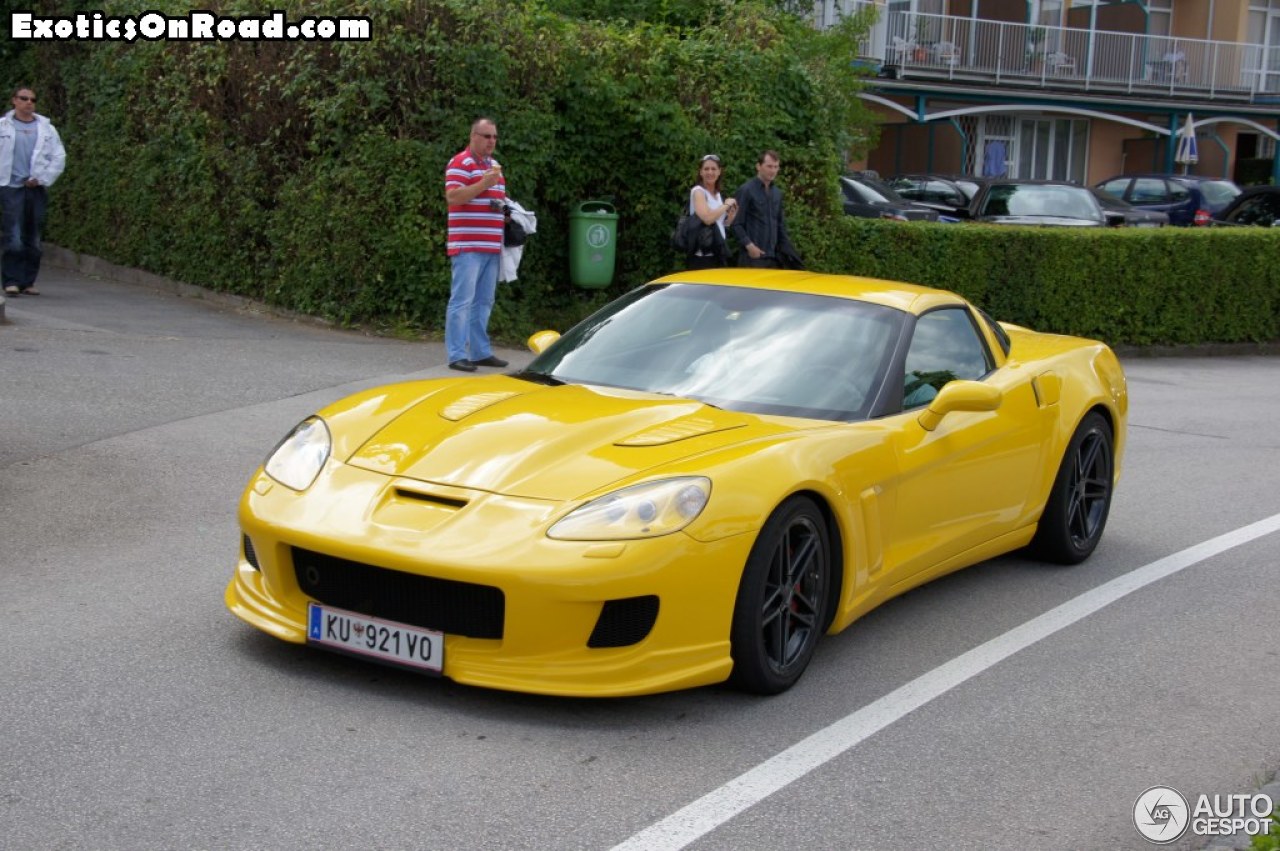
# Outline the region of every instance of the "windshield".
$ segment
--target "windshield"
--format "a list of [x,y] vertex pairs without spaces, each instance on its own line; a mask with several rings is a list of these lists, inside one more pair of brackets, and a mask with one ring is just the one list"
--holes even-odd
[[857,199],[866,203],[877,204],[887,204],[900,203],[900,199],[894,191],[885,186],[877,186],[861,180],[855,180],[848,178],[840,178],[846,187],[847,191],[851,191]]
[[1104,220],[1098,204],[1087,190],[1077,186],[1044,184],[999,184],[990,186],[981,214],[991,216],[1058,217],[1100,222]]
[[760,289],[691,284],[642,287],[624,296],[577,325],[536,358],[527,369],[530,379],[617,387],[690,398],[730,410],[845,421],[866,418],[907,315],[894,309],[840,298]]

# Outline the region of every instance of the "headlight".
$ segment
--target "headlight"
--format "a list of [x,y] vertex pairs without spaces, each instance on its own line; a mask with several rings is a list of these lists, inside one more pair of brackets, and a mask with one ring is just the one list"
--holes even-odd
[[332,443],[330,434],[324,421],[314,416],[303,421],[277,446],[264,465],[265,472],[274,479],[287,487],[299,491],[306,490],[315,480],[330,454]]
[[709,498],[711,481],[703,477],[681,477],[628,487],[591,501],[575,510],[552,526],[547,534],[550,538],[561,540],[617,540],[663,536],[683,529],[701,513]]

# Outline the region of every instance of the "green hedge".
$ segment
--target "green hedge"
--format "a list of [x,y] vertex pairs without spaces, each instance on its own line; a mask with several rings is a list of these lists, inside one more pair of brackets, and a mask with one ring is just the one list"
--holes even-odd
[[821,269],[916,282],[960,292],[999,318],[1042,330],[1086,336],[1128,345],[1263,342],[1280,338],[1280,231],[1262,228],[1213,228],[1111,229],[1031,228],[976,224],[907,224],[848,218],[834,225],[834,238],[821,259]]
[[[290,0],[276,4],[292,22],[309,15],[368,15],[374,39],[356,43],[46,43],[19,50],[1,73],[33,82],[68,146],[69,168],[54,190],[47,238],[66,247],[179,279],[348,323],[438,332],[449,291],[442,170],[478,114],[496,118],[510,195],[539,214],[516,284],[502,287],[491,326],[496,336],[513,342],[541,327],[565,327],[613,295],[679,267],[666,240],[704,152],[721,154],[728,190],[752,176],[760,149],[778,149],[792,235],[812,268],[902,279],[957,289],[1005,320],[1129,344],[1273,340],[1277,334],[1276,237],[1260,231],[1087,232],[893,224],[847,219],[839,211],[835,176],[874,141],[874,120],[856,97],[865,83],[851,61],[866,20],[819,33],[784,8],[806,4],[750,0],[425,0]],[[613,285],[603,291],[579,290],[568,281],[568,214],[581,200],[610,200],[619,211],[618,264]],[[158,10],[180,15],[192,8],[179,0],[106,0],[101,9],[108,15]],[[222,15],[260,15],[258,2],[229,0],[213,4]],[[42,13],[84,5],[43,0]]]
[[[559,13],[561,6],[585,15],[610,4],[508,0],[292,0],[277,4],[292,22],[309,15],[369,15],[373,40],[353,43],[51,43],[32,47],[19,59],[41,92],[41,109],[55,119],[69,149],[69,165],[52,202],[48,238],[67,247],[184,280],[345,322],[439,330],[450,284],[445,242],[444,164],[465,143],[472,118],[482,114],[496,118],[510,195],[538,213],[539,231],[528,243],[518,285],[504,289],[491,324],[496,335],[517,339],[534,327],[568,322],[612,294],[671,270],[666,236],[695,176],[698,156],[712,150],[725,157],[729,189],[753,175],[755,154],[767,147],[782,151],[795,205],[834,215],[836,189],[829,179],[873,122],[857,98],[862,73],[841,59],[864,29],[852,24],[820,35],[775,3],[752,0],[632,1],[654,21],[594,20]],[[591,199],[609,200],[620,211],[617,273],[611,292],[581,291],[568,283],[568,211]],[[107,0],[103,11],[111,16],[157,9],[181,16],[192,7],[177,0]],[[261,15],[261,3],[233,0],[214,4],[222,15]]]

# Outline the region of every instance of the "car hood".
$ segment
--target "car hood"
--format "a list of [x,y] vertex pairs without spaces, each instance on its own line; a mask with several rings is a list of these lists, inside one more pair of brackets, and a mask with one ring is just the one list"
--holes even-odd
[[695,401],[611,388],[566,385],[546,387],[502,375],[445,387],[417,402],[380,428],[346,460],[348,464],[384,474],[526,498],[557,500],[574,499],[633,475],[701,453],[821,424],[799,419],[790,427],[786,421],[718,409]]
[[1104,223],[1091,220],[1057,216],[1011,216],[981,216],[981,221],[999,224],[1008,224],[1046,226],[1062,226],[1101,227]]
[[880,211],[902,216],[910,220],[932,220],[937,218],[938,211],[934,208],[923,205],[906,202],[898,203],[883,201],[876,201],[868,204]]
[[898,211],[905,215],[910,220],[936,220],[938,216],[938,211],[931,207],[921,205],[917,206],[910,206],[898,208]]

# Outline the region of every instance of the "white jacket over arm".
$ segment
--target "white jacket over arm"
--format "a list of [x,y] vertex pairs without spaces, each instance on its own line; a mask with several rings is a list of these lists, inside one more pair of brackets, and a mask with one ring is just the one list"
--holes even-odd
[[[503,246],[501,258],[499,280],[504,282],[515,281],[517,277],[517,270],[523,255],[524,246]],[[509,207],[512,220],[519,224],[527,234],[531,235],[536,232],[536,214],[528,210],[508,196],[507,202]]]
[[[66,153],[58,133],[49,119],[37,113],[35,117],[37,125],[37,137],[29,174],[43,186],[51,186],[64,171],[66,159]],[[12,172],[16,134],[14,113],[10,111],[0,121],[0,184],[6,185]]]

